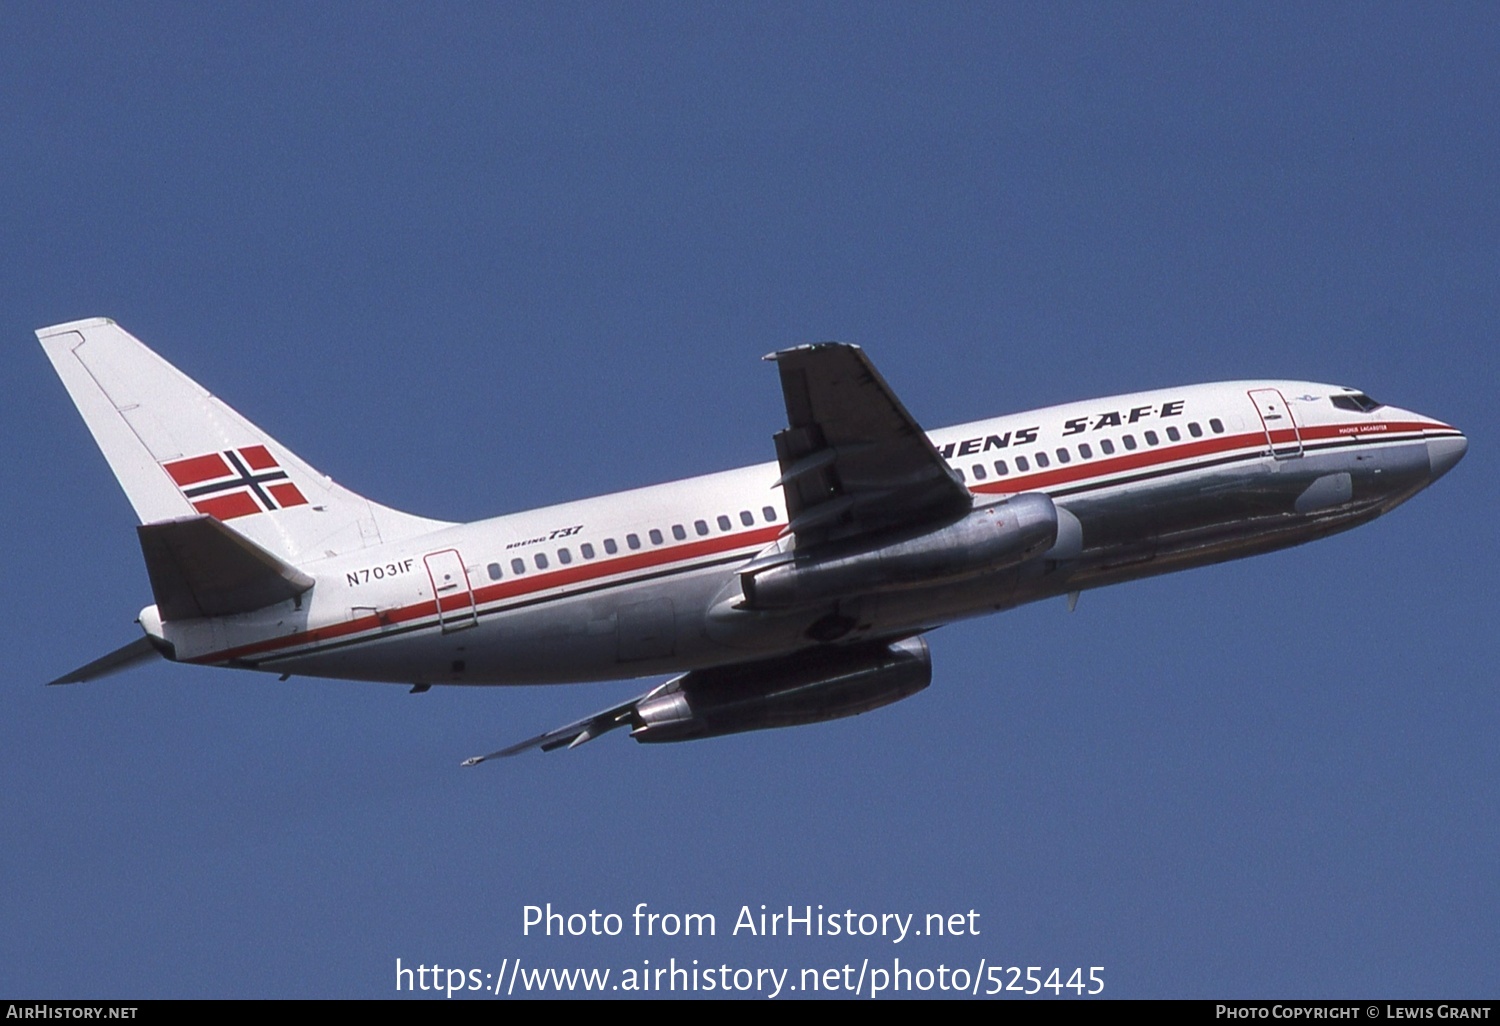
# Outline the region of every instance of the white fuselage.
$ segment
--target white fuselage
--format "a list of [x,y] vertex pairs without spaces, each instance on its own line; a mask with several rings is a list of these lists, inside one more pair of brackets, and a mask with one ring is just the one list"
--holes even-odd
[[930,439],[982,503],[1029,491],[1050,495],[1064,523],[1050,552],[1023,565],[965,579],[848,596],[813,607],[771,612],[744,609],[736,568],[771,549],[792,546],[776,462],[483,520],[301,565],[317,582],[304,596],[253,613],[162,623],[150,607],[141,622],[181,660],[295,674],[426,684],[526,684],[611,679],[723,665],[812,647],[811,626],[835,610],[852,625],[845,640],[902,637],[951,621],[1062,593],[1279,548],[1344,529],[1385,512],[1430,483],[1463,455],[1463,435],[1439,421],[1385,405],[1367,412],[1336,407],[1330,399],[1350,390],[1305,382],[1252,381],[1188,386],[1058,406],[929,432]]

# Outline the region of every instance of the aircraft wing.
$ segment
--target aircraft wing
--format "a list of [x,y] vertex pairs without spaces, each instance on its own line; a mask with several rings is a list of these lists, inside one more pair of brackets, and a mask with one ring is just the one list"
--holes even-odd
[[972,495],[857,345],[830,342],[798,346],[765,357],[777,363],[790,426],[774,436],[789,520],[799,546],[952,519],[970,510]]
[[464,760],[462,766],[473,766],[492,759],[511,757],[532,748],[539,748],[543,751],[550,751],[563,746],[573,748],[609,731],[629,723],[631,714],[639,701],[653,694],[655,690],[559,728],[548,731],[500,750]]

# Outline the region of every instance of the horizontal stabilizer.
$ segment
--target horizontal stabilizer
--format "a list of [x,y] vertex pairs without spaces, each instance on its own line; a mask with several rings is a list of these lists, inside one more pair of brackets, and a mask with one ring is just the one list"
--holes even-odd
[[312,587],[315,579],[281,560],[211,516],[201,515],[143,525],[137,528],[155,600],[163,621],[244,613],[298,597]]
[[157,657],[159,653],[150,638],[142,637],[70,673],[48,682],[48,686],[87,682],[124,670],[139,663]]

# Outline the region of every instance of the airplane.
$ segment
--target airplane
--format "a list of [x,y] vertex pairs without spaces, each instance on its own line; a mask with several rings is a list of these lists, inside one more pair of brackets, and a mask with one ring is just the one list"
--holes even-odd
[[1388,512],[1449,471],[1468,450],[1457,428],[1340,386],[1276,379],[1199,384],[1072,403],[925,432],[857,345],[826,342],[773,351],[789,422],[773,436],[776,461],[458,525],[396,511],[358,495],[318,472],[107,318],[42,327],[37,337],[140,519],[137,531],[154,601],[138,614],[143,637],[50,683],[88,681],[161,656],[181,663],[412,685],[522,685],[673,675],[636,698],[465,763],[580,744],[622,726],[639,742],[672,742],[818,722],[866,712],[926,689],[933,675],[926,633],[944,624],[1066,594],[1071,608],[1083,590],[1285,548],[1348,529]]

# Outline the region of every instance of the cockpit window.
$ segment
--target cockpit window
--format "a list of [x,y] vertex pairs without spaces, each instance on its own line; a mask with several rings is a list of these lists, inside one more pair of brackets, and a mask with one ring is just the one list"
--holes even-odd
[[1350,393],[1331,397],[1331,402],[1336,408],[1356,412],[1369,413],[1383,406],[1364,393]]

